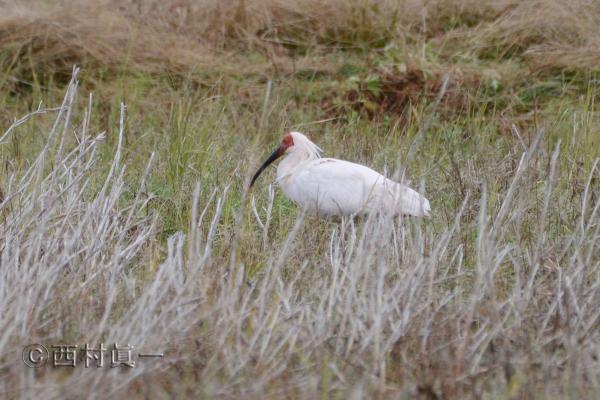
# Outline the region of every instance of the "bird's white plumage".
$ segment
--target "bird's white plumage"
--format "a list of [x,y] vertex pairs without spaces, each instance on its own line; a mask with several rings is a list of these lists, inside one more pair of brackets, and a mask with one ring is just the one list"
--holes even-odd
[[277,180],[285,195],[300,206],[321,215],[344,215],[368,213],[372,211],[394,214],[407,214],[417,216],[428,216],[430,212],[430,205],[428,200],[413,189],[393,181],[365,166],[350,162],[331,158],[320,158],[320,149],[305,136],[298,132],[291,132],[294,144],[286,150],[284,159],[279,165],[277,171]]

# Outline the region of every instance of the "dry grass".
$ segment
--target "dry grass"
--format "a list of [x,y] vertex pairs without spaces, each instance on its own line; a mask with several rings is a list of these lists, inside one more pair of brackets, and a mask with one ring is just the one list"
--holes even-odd
[[[598,174],[598,158],[587,175],[580,197],[573,203],[571,192],[556,189],[570,172],[561,165],[561,144],[550,153],[543,150],[541,134],[522,153],[504,192],[495,193],[491,208],[485,186],[473,204],[466,197],[450,224],[439,231],[416,220],[392,221],[372,217],[358,224],[346,219],[325,230],[324,257],[302,262],[302,254],[309,253],[311,221],[300,215],[282,242],[265,232],[242,234],[245,206],[236,211],[233,240],[223,247],[215,244],[216,233],[230,228],[222,215],[231,182],[212,188],[198,184],[193,194],[189,233],[176,233],[168,239],[162,262],[151,256],[163,245],[153,240],[156,223],[145,211],[150,200],[143,189],[123,207],[120,200],[126,195],[121,147],[125,126],[122,112],[117,149],[103,184],[90,192],[99,140],[88,131],[91,103],[80,125],[73,126],[73,118],[81,111],[76,104],[77,81],[72,81],[43,150],[24,174],[8,176],[1,209],[2,267],[1,303],[2,392],[10,397],[29,396],[42,390],[47,398],[95,394],[101,398],[125,390],[148,392],[152,399],[175,393],[184,396],[311,397],[341,395],[420,396],[427,398],[481,397],[484,393],[493,397],[588,397],[598,386],[599,255],[600,206],[594,174]],[[126,375],[110,369],[65,371],[48,367],[37,370],[14,366],[23,345],[30,342],[111,343],[125,340],[146,351],[167,351],[168,359],[158,362],[142,361]],[[240,257],[241,239],[263,244],[265,263],[257,272]],[[273,197],[268,207],[255,213],[258,225],[269,230]],[[472,249],[465,247],[464,232],[478,232]],[[570,221],[564,204],[572,204],[578,215]],[[200,205],[200,191],[213,191],[208,202]],[[540,199],[531,196],[531,185],[539,185]],[[466,212],[468,203],[476,206],[473,217]],[[557,228],[568,230],[568,235],[554,235]],[[77,145],[67,150],[75,134]]]
[[42,3],[33,1],[1,6],[3,10],[0,17],[0,47],[7,55],[4,62],[8,68],[15,67],[49,75],[58,74],[70,74],[73,63],[117,72],[129,68],[145,72],[158,72],[166,68],[181,73],[183,69],[195,64],[201,64],[206,51],[200,43],[185,36],[148,26],[128,16],[108,2],[73,2],[52,4]]
[[573,69],[596,68],[600,46],[595,29],[600,19],[600,10],[594,2],[582,0],[567,3],[551,0],[542,0],[533,2],[444,0],[431,2],[415,1],[327,1],[304,0],[296,3],[284,0],[175,1],[171,2],[154,1],[48,2],[31,1],[16,2],[5,0],[0,5],[0,47],[7,55],[4,62],[14,66],[17,60],[28,60],[21,67],[39,72],[68,74],[73,63],[107,69],[130,69],[154,72],[165,69],[181,73],[187,68],[222,63],[229,51],[241,48],[257,50],[272,58],[317,49],[328,51],[336,49],[371,49],[399,41],[405,46],[424,37],[443,43],[454,38],[469,41],[474,48],[495,48],[499,57],[516,52],[525,54],[535,68],[568,68]]
[[567,69],[571,71],[577,71],[587,69],[597,70],[600,59],[600,38],[595,33],[600,22],[600,5],[593,1],[581,0],[566,2],[555,0],[538,0],[518,3],[489,26],[485,28],[484,39],[489,43],[493,43],[501,48],[501,55],[505,56],[515,52],[521,53],[530,60],[533,68],[538,69]]
[[[0,140],[0,389],[2,398],[64,398],[126,396],[137,398],[522,398],[594,398],[600,387],[600,165],[597,91],[589,69],[596,68],[594,23],[600,12],[592,2],[537,1],[532,3],[454,0],[418,1],[190,1],[18,2],[0,0],[0,120],[4,127]],[[244,185],[265,148],[290,126],[307,132],[330,155],[405,174],[431,198],[434,214],[430,220],[403,219],[321,220],[304,215],[278,193],[260,186],[249,199]],[[139,352],[165,352],[164,360],[136,360],[136,368],[26,368],[21,362],[23,345],[131,343]],[[561,78],[566,71],[591,77],[572,83]],[[81,87],[72,69],[72,63],[84,64]]]

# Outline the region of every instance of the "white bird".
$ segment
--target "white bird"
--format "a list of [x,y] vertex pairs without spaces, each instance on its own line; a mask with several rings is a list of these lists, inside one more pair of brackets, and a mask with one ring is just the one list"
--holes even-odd
[[322,150],[303,134],[298,132],[290,132],[283,137],[280,145],[261,166],[253,177],[249,187],[251,189],[258,176],[274,161],[285,154],[285,158],[278,165],[276,182],[280,185],[285,195],[301,207],[321,215],[351,215],[375,212],[395,215],[400,214],[407,214],[415,216],[430,216],[430,205],[428,200],[413,189],[389,179],[368,167],[354,163],[336,159],[319,157]]

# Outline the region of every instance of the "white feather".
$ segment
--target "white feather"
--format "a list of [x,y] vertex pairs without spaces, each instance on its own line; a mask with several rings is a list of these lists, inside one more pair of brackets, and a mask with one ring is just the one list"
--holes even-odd
[[291,132],[294,145],[287,149],[285,159],[280,163],[277,172],[277,180],[286,196],[302,207],[322,215],[340,215],[361,214],[371,212],[383,212],[393,214],[407,214],[417,216],[428,216],[430,212],[430,205],[428,200],[413,189],[393,181],[365,166],[346,161],[329,158],[320,158],[321,149],[301,133]]

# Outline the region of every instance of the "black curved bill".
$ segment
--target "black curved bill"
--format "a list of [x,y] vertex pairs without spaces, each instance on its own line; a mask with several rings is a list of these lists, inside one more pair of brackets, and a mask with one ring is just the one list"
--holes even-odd
[[281,147],[281,146],[277,148],[261,166],[255,174],[252,179],[248,189],[252,188],[255,181],[259,176],[270,164],[283,155],[285,150]]

